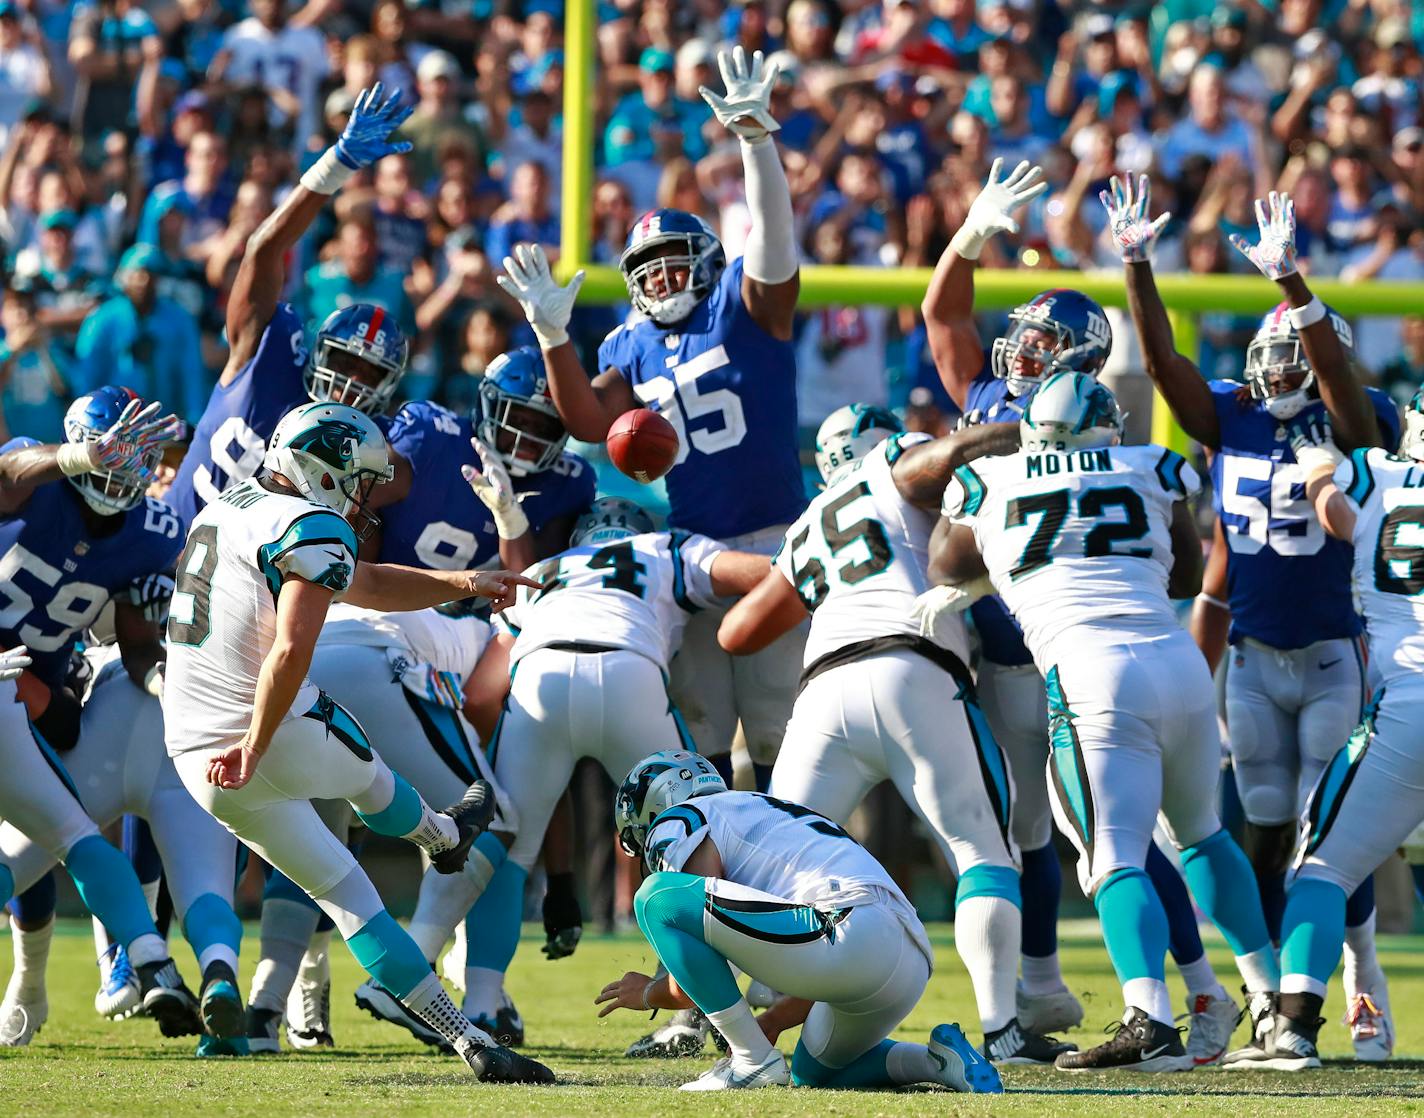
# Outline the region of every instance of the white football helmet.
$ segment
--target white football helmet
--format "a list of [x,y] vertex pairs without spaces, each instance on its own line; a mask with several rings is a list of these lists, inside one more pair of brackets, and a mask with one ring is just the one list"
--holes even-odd
[[373,485],[388,482],[395,476],[386,437],[369,416],[347,405],[322,402],[299,405],[283,417],[274,431],[262,463],[266,470],[283,475],[305,498],[327,507],[353,522],[362,538],[380,521],[363,508]]
[[709,761],[692,751],[664,750],[650,755],[635,765],[624,779],[615,797],[615,822],[621,847],[632,857],[642,857],[647,833],[654,819],[664,811],[696,797],[727,791],[726,783]]
[[1070,450],[1119,445],[1121,441],[1123,424],[1121,411],[1111,391],[1089,374],[1078,372],[1063,372],[1052,375],[1033,395],[1020,421],[1021,447],[1026,450]]
[[[1314,391],[1315,375],[1306,356],[1298,332],[1289,315],[1289,304],[1283,302],[1266,314],[1248,346],[1245,368],[1245,379],[1253,398],[1261,402],[1271,416],[1282,421],[1293,418],[1316,397]],[[1353,333],[1348,323],[1332,309],[1326,307],[1329,320],[1347,354],[1353,355]]]
[[824,484],[830,485],[834,477],[853,462],[861,459],[885,439],[904,430],[903,422],[892,412],[877,405],[851,404],[837,409],[824,420],[816,433],[815,460]]
[[570,536],[570,547],[597,545],[656,531],[654,520],[642,507],[630,499],[612,496],[596,498],[588,511],[576,521]]

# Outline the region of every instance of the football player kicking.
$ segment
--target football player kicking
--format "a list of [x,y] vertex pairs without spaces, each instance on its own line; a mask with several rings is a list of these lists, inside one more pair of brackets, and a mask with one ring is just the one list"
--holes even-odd
[[504,572],[429,572],[357,561],[358,529],[363,529],[370,490],[393,474],[385,439],[370,417],[345,405],[312,403],[289,412],[274,432],[261,475],[229,489],[197,516],[180,559],[168,627],[169,673],[164,695],[166,745],[183,782],[198,803],[320,905],[368,972],[443,1036],[482,1081],[550,1083],[549,1069],[500,1047],[461,1016],[413,940],[395,922],[347,847],[321,822],[311,799],[347,799],[371,831],[407,838],[427,852],[439,872],[458,873],[496,808],[490,785],[476,780],[455,806],[437,813],[379,757],[356,720],[308,681],[307,672],[329,605],[338,596],[372,608],[409,611],[479,594],[501,609],[525,578]]
[[802,682],[772,778],[770,793],[844,824],[871,788],[888,778],[929,829],[958,882],[955,905],[956,946],[973,980],[984,1034],[984,1053],[997,1063],[1048,1063],[1072,1048],[1021,1028],[1014,1009],[1021,929],[1018,853],[1010,834],[1014,790],[1007,764],[977,704],[964,619],[952,614],[933,640],[920,634],[912,607],[927,587],[927,551],[946,483],[966,455],[961,446],[979,444],[969,456],[1017,449],[1019,432],[1011,425],[982,425],[939,440],[904,433],[896,416],[881,409],[850,404],[827,417],[817,435],[817,463],[827,487],[790,529],[769,573],[758,587],[728,612],[718,634],[723,646],[734,654],[755,651],[811,617]]
[[[1145,177],[1134,196],[1131,181],[1114,183],[1102,199],[1124,260],[1130,304],[1148,372],[1185,432],[1212,451],[1213,504],[1225,531],[1230,624],[1226,706],[1229,746],[1247,824],[1244,842],[1258,878],[1272,938],[1279,941],[1284,879],[1300,810],[1320,773],[1361,717],[1368,692],[1359,621],[1351,591],[1349,545],[1328,537],[1312,515],[1284,428],[1288,420],[1329,418],[1344,447],[1396,446],[1399,417],[1387,394],[1363,387],[1351,370],[1350,327],[1312,294],[1296,266],[1294,209],[1286,194],[1256,202],[1260,243],[1251,246],[1238,235],[1231,241],[1287,298],[1267,315],[1247,351],[1246,390],[1231,381],[1205,381],[1191,361],[1175,350],[1168,318],[1154,283],[1150,250],[1168,215],[1152,219]],[[1394,1043],[1387,988],[1375,951],[1372,877],[1366,875],[1350,902],[1344,980],[1350,1007],[1347,1015],[1357,1059],[1387,1060]],[[1300,609],[1303,594],[1314,605]]]
[[1424,512],[1424,394],[1416,393],[1405,411],[1405,433],[1399,458],[1379,448],[1357,448],[1345,459],[1335,447],[1326,424],[1309,420],[1292,423],[1294,456],[1305,474],[1308,498],[1326,532],[1354,547],[1353,582],[1360,599],[1379,681],[1359,725],[1329,761],[1310,794],[1300,824],[1282,929],[1282,991],[1272,1027],[1258,1032],[1249,1046],[1235,1053],[1229,1067],[1294,1071],[1321,1066],[1316,1041],[1328,983],[1339,961],[1346,934],[1347,897],[1403,843],[1424,818],[1424,748],[1418,714],[1424,695],[1424,547],[1420,544]]
[[1120,447],[1121,416],[1111,392],[1083,373],[1059,374],[1042,385],[1024,412],[1019,453],[962,466],[945,492],[944,513],[953,525],[938,541],[930,569],[961,589],[986,576],[1018,620],[1047,687],[1054,819],[1079,850],[1079,882],[1099,912],[1106,947],[1123,987],[1126,1011],[1114,1038],[1090,1050],[1061,1055],[1056,1064],[1061,1070],[1179,1071],[1194,1067],[1176,1031],[1163,974],[1169,935],[1165,911],[1143,868],[1160,810],[1196,897],[1227,939],[1250,992],[1254,1021],[1267,1015],[1279,975],[1249,863],[1220,823],[1216,809],[1220,749],[1211,679],[1200,651],[1177,620],[1169,599],[1192,596],[1200,586],[1202,552],[1186,501],[1199,488],[1195,474],[1180,456],[1157,446]]
[[[914,909],[878,862],[836,824],[803,806],[762,794],[730,791],[714,768],[695,754],[673,751],[653,754],[632,767],[616,795],[615,820],[624,849],[645,861],[647,875],[634,899],[637,922],[668,973],[660,978],[630,971],[598,994],[602,1017],[620,1007],[636,1011],[697,1005],[729,1042],[729,1055],[681,1090],[698,1091],[756,1088],[787,1084],[847,1088],[939,1083],[963,1092],[1002,1092],[998,1071],[972,1048],[957,1025],[937,1025],[927,1046],[885,1039],[919,1002],[931,973],[934,955]],[[789,995],[759,1019],[754,1018],[735,981],[732,967]],[[805,1022],[790,1067],[774,1045],[781,1031]]]
[[[63,689],[65,671],[77,638],[114,595],[116,629],[125,671],[136,686],[154,689],[162,673],[158,629],[124,598],[131,586],[171,567],[180,543],[180,523],[167,506],[143,497],[164,443],[175,437],[180,421],[124,388],[110,386],[77,399],[65,416],[65,443],[48,446],[20,437],[0,449],[0,585],[10,601],[0,618],[0,644],[26,672],[8,671],[0,686],[0,817],[67,868],[85,903],[127,950],[138,973],[143,1006],[169,1037],[201,1032],[197,1003],[183,983],[152,920],[145,897],[128,861],[99,834],[47,737],[66,747],[77,735],[78,705]],[[28,943],[27,976],[7,990],[0,1030],[10,1043],[27,1043],[48,1016],[43,991],[44,959],[53,925],[49,920]],[[216,969],[205,996],[225,1029],[237,992]],[[0,853],[0,904],[11,899],[17,876]]]

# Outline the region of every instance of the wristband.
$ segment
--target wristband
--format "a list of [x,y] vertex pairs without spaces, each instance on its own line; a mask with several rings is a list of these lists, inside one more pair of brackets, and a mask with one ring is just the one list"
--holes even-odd
[[160,661],[151,667],[144,677],[144,690],[149,694],[161,700],[163,696],[164,680],[164,662]]
[[506,507],[490,509],[495,522],[498,535],[503,540],[517,539],[529,532],[530,526],[527,516],[516,498]]
[[65,443],[59,447],[56,453],[56,462],[62,474],[68,478],[92,472],[95,468],[91,457],[89,443]]
[[357,171],[340,160],[334,146],[327,149],[314,165],[301,175],[300,184],[313,192],[325,195],[332,195],[339,191]]
[[1203,592],[1197,595],[1196,600],[1207,604],[1228,612],[1230,608],[1227,602],[1210,595]]
[[648,1010],[652,1009],[650,1002],[650,994],[652,989],[656,983],[657,979],[651,979],[645,986],[643,990],[643,1009]]
[[963,259],[977,261],[989,237],[967,231],[966,226],[962,226],[956,232],[951,239],[949,247],[953,250]]
[[1312,296],[1311,301],[1302,307],[1291,307],[1289,313],[1293,326],[1299,331],[1323,320],[1326,315],[1326,309],[1324,303],[1316,296]]

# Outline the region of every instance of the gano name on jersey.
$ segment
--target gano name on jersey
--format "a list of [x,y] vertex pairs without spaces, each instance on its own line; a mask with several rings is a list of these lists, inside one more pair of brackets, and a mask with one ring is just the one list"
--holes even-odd
[[[878,445],[812,501],[806,511],[793,523],[773,561],[776,569],[794,587],[813,617],[803,662],[806,667],[841,648],[879,636],[920,635],[912,612],[914,599],[928,588],[927,570],[929,541],[937,515],[912,505],[901,496],[892,477],[893,465],[906,448],[929,439],[928,434],[896,434]],[[961,622],[949,649],[967,663],[969,657],[967,631]]]
[[677,531],[644,534],[605,544],[573,548],[531,567],[525,574],[545,584],[542,590],[520,587],[516,604],[498,615],[497,623],[516,638],[511,654],[511,664],[538,649],[557,644],[581,643],[630,650],[655,661],[665,672],[680,644],[687,617],[701,608],[713,608],[719,603],[712,590],[711,567],[723,545],[702,536]]
[[1424,669],[1424,465],[1409,459],[1397,457],[1379,448],[1357,449],[1336,469],[1335,483],[1358,510],[1353,536],[1353,582],[1364,614],[1373,665],[1377,666],[1386,685],[1406,677],[1417,678]]
[[[259,670],[275,639],[276,602],[284,577],[295,576],[329,589],[338,599],[349,587],[356,567],[357,541],[352,527],[338,513],[297,496],[271,492],[252,479],[229,489],[197,515],[178,565],[167,631],[168,660],[163,701],[168,753],[232,745],[250,728]],[[306,679],[287,717],[307,712],[318,698],[318,689]]]
[[627,379],[638,399],[670,421],[678,432],[680,449],[666,480],[671,524],[718,539],[727,539],[792,521],[805,507],[805,494],[797,448],[796,372],[793,343],[774,338],[756,323],[742,300],[743,261],[740,257],[725,268],[715,288],[684,321],[665,329],[646,319],[616,328],[602,343],[597,357],[600,371],[614,369]]
[[1111,639],[1119,634],[1130,639],[1180,629],[1166,590],[1173,559],[1169,530],[1174,502],[1195,495],[1201,482],[1180,454],[1154,445],[1050,452],[1022,451],[1010,456],[986,458],[959,468],[945,494],[944,515],[972,527],[993,585],[1020,623],[1041,671],[1053,661],[1046,649],[1065,631],[1087,625]]
[[808,808],[759,793],[727,791],[691,799],[658,815],[651,825],[645,844],[645,861],[650,871],[680,871],[704,840],[710,838],[721,858],[724,880],[798,904],[829,912],[868,903],[884,903],[896,912],[932,966],[932,954],[922,925],[910,904],[882,866],[841,827]]
[[[0,649],[25,644],[31,653],[34,673],[51,688],[63,682],[72,648],[79,634],[94,623],[110,598],[153,574],[170,570],[183,542],[179,518],[166,503],[149,498],[132,510],[103,518],[108,534],[91,536],[85,525],[83,499],[69,481],[61,479],[36,487],[21,509],[0,519]],[[0,446],[0,453],[40,444],[35,439],[16,438]]]
[[[380,561],[435,569],[462,570],[498,564],[498,535],[491,514],[460,475],[462,465],[481,466],[469,440],[475,432],[473,422],[434,403],[419,401],[405,404],[393,419],[388,436],[393,451],[408,462],[413,475],[409,495],[382,511]],[[533,532],[562,517],[580,514],[588,508],[595,496],[596,480],[593,469],[580,457],[566,451],[549,470],[512,479]]]
[[308,356],[302,322],[290,304],[279,304],[262,335],[255,354],[230,384],[215,386],[167,498],[189,525],[200,510],[229,486],[250,478],[261,464],[266,443],[281,418],[293,408],[308,401],[303,379]]

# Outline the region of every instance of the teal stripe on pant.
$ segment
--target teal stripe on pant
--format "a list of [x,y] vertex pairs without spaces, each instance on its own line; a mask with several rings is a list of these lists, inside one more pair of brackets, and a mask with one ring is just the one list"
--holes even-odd
[[516,863],[506,860],[501,864],[466,918],[467,940],[466,966],[506,972],[516,952],[520,935],[524,894],[527,872]]
[[635,896],[634,909],[638,925],[675,981],[705,1014],[720,1012],[738,1003],[741,995],[726,959],[706,944],[704,936],[703,915],[707,897],[704,877],[684,873],[658,872],[647,877]]
[[14,879],[13,874],[7,865],[0,863],[0,908],[9,903],[14,894]]
[[791,1064],[792,1083],[796,1086],[846,1088],[859,1088],[889,1086],[895,1083],[888,1070],[887,1055],[896,1042],[885,1039],[843,1068],[830,1068],[816,1060],[799,1040],[795,1049]]
[[364,814],[358,811],[357,815],[370,830],[387,836],[402,837],[415,831],[420,825],[424,810],[421,797],[400,774],[393,772],[394,790],[391,802],[384,808],[372,814]]
[[1236,956],[1246,955],[1270,946],[1270,941],[1254,872],[1248,858],[1226,830],[1222,829],[1202,841],[1181,851],[1181,864],[1192,894],[1202,909],[1222,933]]
[[1281,967],[1283,974],[1304,974],[1323,983],[1328,983],[1340,959],[1344,939],[1346,898],[1344,891],[1332,882],[1309,878],[1297,880],[1289,889],[1282,927],[1282,952]]
[[128,859],[105,839],[96,834],[81,839],[71,848],[64,865],[73,879],[85,906],[105,925],[114,941],[126,946],[141,935],[156,932],[142,889]]
[[993,896],[1008,900],[1017,907],[1022,907],[1020,874],[1011,867],[982,864],[970,868],[960,875],[957,885],[955,901],[956,907],[970,899],[981,896]]
[[1164,959],[1169,943],[1169,931],[1165,912],[1144,870],[1132,867],[1114,871],[1097,888],[1094,899],[1102,927],[1104,942],[1120,984],[1142,977],[1165,981]]
[[432,968],[408,933],[383,909],[346,940],[351,952],[361,966],[385,989],[399,999],[403,998],[432,972]]
[[241,923],[230,904],[215,894],[208,893],[200,896],[190,905],[182,920],[183,932],[194,952],[199,957],[210,947],[217,944],[231,948],[235,953],[239,951],[242,934]]

